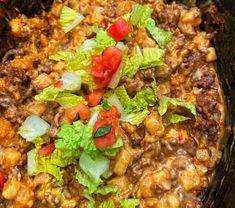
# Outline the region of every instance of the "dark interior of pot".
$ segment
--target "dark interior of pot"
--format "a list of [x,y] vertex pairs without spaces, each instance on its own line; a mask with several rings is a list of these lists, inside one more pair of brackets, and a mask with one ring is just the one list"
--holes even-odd
[[[202,26],[207,32],[216,31],[213,41],[218,56],[217,67],[217,72],[219,76],[224,93],[224,97],[227,109],[226,108],[225,129],[225,133],[223,141],[221,145],[222,157],[217,169],[211,186],[204,198],[204,207],[230,208],[234,207],[235,201],[235,174],[234,170],[235,166],[234,127],[235,115],[235,37],[235,4],[234,0],[223,0],[209,3],[202,0],[200,0],[195,3],[201,8],[203,15],[203,22]],[[7,50],[14,47],[14,42],[8,32],[8,27],[6,18],[11,18],[15,16],[17,12],[21,12],[29,16],[31,16],[49,8],[52,1],[41,0],[34,0],[36,1],[29,0],[19,1],[15,0],[11,1],[0,1],[0,6],[2,3],[2,8],[0,7],[0,54],[1,58]],[[194,1],[183,0],[183,3],[188,4],[193,4]],[[213,3],[214,10],[210,10]]]

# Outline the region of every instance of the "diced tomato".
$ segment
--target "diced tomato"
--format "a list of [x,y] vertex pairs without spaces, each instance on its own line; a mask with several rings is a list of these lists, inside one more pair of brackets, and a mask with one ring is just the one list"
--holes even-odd
[[3,171],[0,170],[0,190],[3,189],[4,183],[4,175]]
[[128,23],[127,21],[122,18],[120,18],[112,24],[108,29],[107,31],[110,36],[117,41],[121,40],[127,36],[131,31],[131,27]]
[[188,139],[188,135],[186,131],[182,129],[181,128],[178,132],[178,143],[180,144],[184,144]]
[[120,118],[120,114],[117,109],[116,106],[112,106],[108,111],[105,110],[101,110],[100,113],[103,118],[111,118],[109,117],[114,118]]
[[90,110],[88,106],[84,104],[79,104],[77,107],[80,119],[83,120],[88,120],[90,117]]
[[98,89],[101,89],[107,87],[112,78],[113,75],[117,70],[122,60],[122,54],[121,50],[116,47],[110,47],[105,50],[103,55],[101,56],[93,56],[92,59],[92,65],[91,74],[96,84]]
[[104,120],[101,119],[97,120],[95,124],[93,130],[94,135],[95,133],[98,129],[98,128],[106,126],[112,122],[107,121],[109,120]]
[[120,115],[118,112],[116,107],[114,106],[112,106],[109,111],[103,110],[101,110],[100,115],[100,119],[97,120],[94,126],[93,133],[95,134],[96,131],[101,127],[107,126],[108,124],[112,123],[112,128],[110,132],[110,133],[100,138],[96,138],[94,141],[95,144],[97,148],[104,148],[113,145],[115,142],[116,144],[117,139],[115,135],[115,131],[119,129],[119,121]]
[[81,120],[88,120],[90,117],[90,110],[88,106],[84,104],[80,103],[82,104],[78,104],[77,106],[65,109],[65,118],[70,122],[75,121],[79,116]]
[[93,107],[98,105],[102,98],[104,94],[104,90],[97,90],[95,91],[94,91],[88,95],[87,95],[86,99],[88,102],[89,106],[92,106]]
[[122,52],[119,48],[115,47],[109,47],[104,51],[103,58],[104,66],[112,71],[113,75],[116,72],[119,67],[120,64],[122,60]]
[[117,139],[115,135],[115,131],[113,126],[109,134],[106,135],[102,137],[94,139],[94,142],[97,148],[105,148],[112,145],[116,143]]
[[55,149],[55,145],[56,144],[53,143],[49,144],[43,147],[39,150],[39,155],[44,156],[49,156]]
[[52,85],[56,88],[61,88],[63,85],[63,81],[61,80],[59,80],[57,81]]
[[93,77],[98,78],[103,78],[104,74],[105,68],[103,61],[103,57],[101,56],[93,56],[92,59],[92,69],[91,73]]

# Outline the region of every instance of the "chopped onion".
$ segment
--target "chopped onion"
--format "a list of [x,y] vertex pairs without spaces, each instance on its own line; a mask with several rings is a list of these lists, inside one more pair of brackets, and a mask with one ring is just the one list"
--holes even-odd
[[108,99],[108,103],[111,105],[112,105],[116,106],[120,114],[121,113],[122,113],[124,109],[120,101],[116,95],[115,94],[111,95]]
[[65,89],[74,91],[75,90],[80,90],[81,86],[81,78],[79,74],[72,72],[64,72],[61,78],[61,79],[63,82],[63,86]]
[[75,19],[70,25],[65,28],[64,27],[64,32],[67,33],[68,32],[78,25],[84,18],[84,16],[80,14],[78,14],[78,15]]
[[112,89],[116,88],[119,83],[120,79],[121,79],[123,66],[123,62],[121,62],[119,67],[112,77],[112,78],[108,86],[108,87]]
[[33,149],[27,153],[27,172],[29,176],[30,174],[30,176],[34,174],[36,170],[36,164],[35,159],[36,153],[36,149]]
[[26,117],[28,118],[24,121],[19,129],[19,134],[28,141],[33,141],[34,139],[43,135],[46,134],[50,126],[48,123],[39,117],[35,115],[31,115],[33,116]]
[[88,125],[93,126],[94,126],[94,125],[96,122],[98,118],[99,114],[99,112],[94,112],[91,117],[88,123]]

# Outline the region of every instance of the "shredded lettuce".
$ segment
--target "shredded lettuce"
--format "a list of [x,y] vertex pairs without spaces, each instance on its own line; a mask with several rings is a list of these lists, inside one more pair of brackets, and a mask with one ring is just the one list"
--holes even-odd
[[135,4],[131,13],[130,22],[133,25],[139,27],[145,27],[146,23],[146,22],[151,15],[153,11],[153,9],[146,5]]
[[75,27],[84,19],[84,16],[72,9],[66,6],[65,5],[62,9],[59,21],[63,29],[66,33],[73,29]]
[[89,177],[94,183],[99,183],[101,179],[102,178],[100,178],[102,174],[109,170],[110,161],[105,157],[98,153],[93,157],[92,156],[94,155],[89,155],[89,153],[85,152],[83,152],[80,158],[79,163],[80,167]]
[[89,70],[83,70],[79,71],[82,72],[81,79],[82,83],[88,85],[90,91],[92,91],[96,89],[96,85],[91,74],[91,71]]
[[131,112],[132,110],[132,108],[131,99],[127,93],[127,92],[124,86],[122,86],[124,85],[117,87],[114,92],[116,94],[122,105],[125,110],[125,112]]
[[124,69],[123,67],[122,74],[124,76],[133,77],[138,71],[139,70],[143,60],[143,58],[141,54],[136,54],[131,57],[126,59],[125,62]]
[[55,101],[59,103],[61,105],[65,107],[71,107],[75,106],[79,103],[86,103],[84,98],[82,96],[74,95],[76,94],[66,93],[59,93],[57,97],[56,96]]
[[66,70],[71,71],[84,70],[89,68],[91,64],[90,56],[89,58],[88,55],[88,54],[81,49],[77,50],[72,59],[69,61],[67,67],[66,65]]
[[117,186],[113,185],[105,185],[107,186],[102,186],[98,187],[96,191],[93,193],[104,195],[106,195],[110,193],[119,193],[119,188]]
[[82,81],[83,84],[87,84],[88,85],[90,90],[93,91],[96,87],[96,86],[92,77],[90,68],[91,66],[91,57],[94,55],[99,55],[103,52],[104,48],[103,46],[95,45],[92,46],[89,42],[90,45],[88,47],[87,43],[85,43],[79,48],[78,48],[75,54],[71,60],[68,63],[66,67],[66,70],[71,71],[75,71],[81,75]]
[[86,187],[86,191],[85,191],[87,196],[90,197],[92,196],[90,195],[94,193],[96,194],[107,195],[105,194],[112,193],[118,193],[119,191],[118,187],[116,186],[111,185],[101,186],[102,182],[102,180],[101,180],[97,182],[93,181],[83,170],[79,170],[79,172],[78,170],[75,177],[79,182],[79,183]]
[[183,115],[173,114],[169,114],[167,117],[168,121],[171,123],[177,123],[190,119],[189,117],[181,116]]
[[58,51],[58,52],[54,54],[49,56],[50,61],[51,60],[58,61],[68,61],[72,59],[73,58],[73,54],[72,52],[64,51]]
[[141,69],[145,69],[154,67],[163,65],[164,63],[163,58],[165,54],[165,50],[157,48],[147,48],[147,47],[143,49],[143,60],[140,67]]
[[68,124],[63,124],[60,129],[57,135],[59,138],[55,143],[57,148],[62,149],[75,150],[82,149],[86,151],[95,151],[97,150],[92,138],[92,133],[93,129],[91,126],[85,125],[80,121],[75,121],[72,125]]
[[93,32],[97,33],[96,34],[96,38],[95,39],[97,43],[99,46],[103,46],[104,48],[107,47],[114,46],[116,45],[116,41],[111,37],[109,36],[107,32],[102,30],[96,26],[97,27],[93,27]]
[[60,89],[58,88],[54,88],[53,86],[49,86],[49,87],[43,89],[43,91],[39,94],[34,97],[36,101],[54,101],[55,99],[58,95],[60,91]]
[[133,113],[127,114],[125,115],[124,113],[121,117],[121,121],[126,122],[128,122],[133,125],[137,125],[137,126],[143,122],[146,117],[150,112],[149,111],[145,109],[146,110],[144,110],[140,112]]
[[[28,164],[28,168],[30,166],[31,171],[30,169],[31,174],[48,173],[54,176],[61,185],[63,185],[64,181],[63,180],[63,176],[62,172],[59,168],[65,167],[71,164],[75,164],[77,163],[77,159],[79,158],[81,154],[79,150],[72,150],[68,151],[64,149],[55,149],[51,155],[49,156],[40,156],[38,153],[39,149],[40,151],[41,146],[44,142],[44,140],[40,137],[34,141],[36,148],[37,149],[34,149],[29,152],[29,156],[31,157],[29,162],[32,164]],[[33,153],[31,156],[30,155],[32,153]]]
[[162,96],[159,101],[158,111],[161,116],[165,114],[166,113],[168,108],[170,105],[182,107],[187,109],[194,115],[196,115],[196,108],[194,104],[190,102],[179,101],[173,98],[165,97],[167,96]]
[[52,163],[51,164],[50,158],[46,157],[42,157],[37,154],[36,154],[35,158],[35,162],[36,166],[35,174],[44,173],[48,173],[52,175],[56,178],[59,183],[59,184],[63,185],[64,181],[62,172],[58,166]]
[[122,199],[120,203],[122,208],[134,208],[140,204],[140,203],[139,199]]
[[161,48],[163,48],[171,41],[173,36],[172,32],[169,32],[159,28],[155,26],[155,21],[151,18],[149,18],[146,23],[146,27],[148,31],[158,44]]
[[156,100],[155,94],[154,91],[150,88],[148,88],[137,93],[134,98],[131,99],[128,95],[124,86],[119,86],[119,87],[115,89],[114,93],[116,94],[120,101],[124,109],[124,112],[128,114],[128,113],[137,112],[147,108],[148,106],[152,106],[155,104]]
[[76,164],[77,162],[76,160],[80,158],[81,152],[78,150],[72,150],[68,151],[64,149],[55,149],[51,155],[50,156],[50,162],[55,165],[59,167],[65,167],[69,165],[70,164]]
[[86,187],[87,187],[87,194],[89,194],[89,195],[93,193],[97,190],[98,186],[102,183],[100,181],[96,183],[90,179],[88,175],[81,170],[79,170],[78,172],[77,170],[76,176],[75,176],[77,180],[78,180],[80,184]]
[[107,200],[101,203],[98,207],[99,208],[115,208],[115,206],[114,202],[110,199],[111,200]]
[[53,86],[49,86],[49,87],[43,89],[43,91],[39,94],[34,97],[36,101],[53,101],[57,102],[63,106],[68,107],[76,106],[79,103],[86,103],[84,98],[81,96],[76,95],[74,94],[62,92],[60,91],[63,91],[63,88],[59,89],[60,88],[54,88]]
[[150,106],[153,106],[155,104],[156,100],[155,94],[153,90],[151,88],[147,88],[147,89],[141,91],[137,93],[133,99],[132,98],[133,107],[135,112],[137,111],[141,111],[143,109],[147,109],[149,105]]

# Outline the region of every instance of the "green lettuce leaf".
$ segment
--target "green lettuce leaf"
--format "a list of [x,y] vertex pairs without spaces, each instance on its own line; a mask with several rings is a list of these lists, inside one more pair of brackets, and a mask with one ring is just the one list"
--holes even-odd
[[87,194],[89,195],[95,192],[100,184],[101,184],[101,181],[100,181],[96,183],[90,179],[88,175],[86,174],[81,170],[79,170],[78,172],[77,170],[76,176],[75,176],[79,183],[84,186],[87,187]]
[[127,93],[126,89],[125,89],[124,85],[117,87],[114,92],[118,98],[122,105],[125,110],[125,112],[131,112],[132,108],[132,106],[131,99]]
[[119,188],[117,186],[113,185],[105,185],[107,186],[102,186],[98,187],[96,191],[93,193],[104,195],[106,195],[110,193],[119,193]]
[[[34,149],[34,156],[30,159],[34,161],[29,161],[32,163],[30,168],[31,173],[34,174],[44,173],[48,173],[54,176],[61,185],[63,185],[63,175],[60,169],[60,168],[65,167],[71,164],[76,164],[81,154],[79,150],[72,150],[68,151],[63,149],[55,149],[51,155],[49,156],[43,157],[38,154],[39,149],[40,150],[41,146],[44,142],[45,141],[41,138],[37,138],[34,142],[36,147],[36,149]],[[29,151],[32,152],[32,151],[33,150]]]
[[44,90],[33,98],[37,101],[53,101],[57,102],[63,106],[68,107],[76,106],[79,103],[86,103],[84,98],[81,96],[75,95],[75,94],[60,92],[64,90],[62,89],[52,87],[54,86],[49,86],[49,87],[42,89]]
[[48,173],[52,175],[56,178],[59,183],[59,184],[63,185],[64,181],[62,172],[58,166],[52,163],[51,164],[50,158],[46,157],[42,157],[37,154],[35,157],[35,174],[44,173]]
[[77,72],[81,74],[81,80],[82,84],[84,84],[88,85],[90,91],[92,91],[96,89],[96,85],[91,74],[91,71],[89,70],[81,70]]
[[190,119],[189,117],[181,116],[183,115],[173,114],[169,114],[167,117],[168,121],[171,123],[177,123]]
[[91,197],[91,194],[96,193],[94,194],[98,194],[105,195],[111,193],[118,193],[119,191],[118,187],[117,186],[109,185],[103,186],[99,186],[102,184],[102,180],[101,180],[97,182],[93,181],[84,171],[80,170],[76,172],[76,178],[80,184],[86,187],[86,189],[85,191],[87,196],[90,197]]
[[159,28],[155,26],[155,21],[151,18],[149,18],[146,23],[146,27],[148,31],[158,44],[161,48],[163,48],[171,41],[173,36],[172,32],[169,32]]
[[79,163],[80,167],[89,177],[93,182],[98,183],[101,181],[101,178],[100,178],[102,174],[109,170],[110,161],[105,157],[98,153],[93,157],[93,155],[89,155],[87,152],[83,152],[80,158]]
[[136,54],[129,58],[126,58],[124,67],[122,73],[123,76],[133,77],[139,70],[143,60],[143,58],[141,54]]
[[92,132],[93,130],[91,126],[85,125],[80,121],[76,121],[71,125],[67,124],[63,124],[60,129],[57,135],[59,138],[55,143],[57,148],[62,149],[66,149],[73,150],[82,149],[86,151],[95,151],[97,150],[92,138]]
[[128,122],[132,124],[133,125],[137,125],[137,126],[142,123],[150,112],[146,109],[140,112],[133,113],[127,114],[125,115],[124,113],[121,117],[121,121],[126,122]]
[[134,208],[140,204],[140,203],[139,199],[122,199],[120,203],[122,208]]
[[91,65],[91,61],[90,57],[89,57],[87,52],[85,52],[81,49],[79,48],[74,55],[72,59],[70,59],[67,66],[66,65],[66,70],[71,71],[85,70],[89,69],[90,65]]
[[116,42],[113,38],[108,35],[107,31],[105,31],[99,28],[98,26],[94,26],[92,29],[92,31],[96,33],[95,41],[96,41],[98,46],[102,47],[103,49],[111,46],[115,46],[116,44]]
[[106,31],[104,31],[97,27],[93,27],[93,32],[97,33],[96,34],[96,38],[95,39],[98,45],[103,47],[105,48],[107,47],[114,46],[116,45],[116,41],[111,37],[110,37]]
[[132,98],[133,108],[136,113],[136,111],[140,111],[144,109],[146,109],[149,107],[147,106],[152,106],[156,103],[156,99],[155,94],[153,90],[154,89],[148,88],[139,92],[137,92],[137,93],[133,99]]
[[48,87],[43,89],[43,91],[39,94],[34,97],[36,101],[54,101],[60,92],[60,89],[59,88],[55,88],[51,86]]
[[66,93],[59,93],[55,99],[54,101],[59,103],[61,105],[65,107],[71,107],[75,106],[79,103],[86,103],[84,98],[82,96],[74,95],[76,94]]
[[156,98],[153,89],[149,88],[148,88],[137,93],[134,98],[131,99],[128,95],[124,86],[119,86],[119,87],[115,89],[114,93],[116,94],[120,101],[124,109],[125,114],[141,111],[148,108],[148,106],[153,106],[156,102]]
[[141,69],[145,69],[154,67],[163,65],[164,63],[163,58],[165,54],[165,50],[157,48],[144,48],[143,51],[143,60],[140,67]]
[[51,60],[58,61],[68,61],[72,59],[73,58],[73,54],[72,52],[64,51],[58,51],[58,52],[54,54],[49,56],[50,61]]
[[175,106],[179,106],[187,109],[194,115],[196,115],[196,108],[194,104],[190,102],[179,101],[173,98],[165,97],[167,96],[162,96],[159,101],[158,111],[161,116],[165,114],[166,113],[169,106],[171,105]]
[[115,205],[113,201],[111,200],[107,200],[103,202],[97,207],[100,208],[115,208]]
[[84,16],[72,9],[66,6],[65,5],[62,9],[59,21],[63,29],[66,33],[73,29],[75,27],[84,19]]
[[77,158],[78,160],[81,154],[82,153],[78,150],[70,150],[70,151],[62,149],[55,149],[52,154],[51,154],[49,158],[51,163],[59,167],[65,167],[71,164],[76,164],[77,162]]
[[146,23],[146,22],[151,15],[153,11],[153,9],[146,5],[135,4],[131,13],[130,22],[133,25],[139,27],[145,27]]
[[88,200],[87,204],[87,208],[94,208],[95,206],[95,201],[93,197],[89,194],[87,189],[85,189],[83,193],[83,196]]

